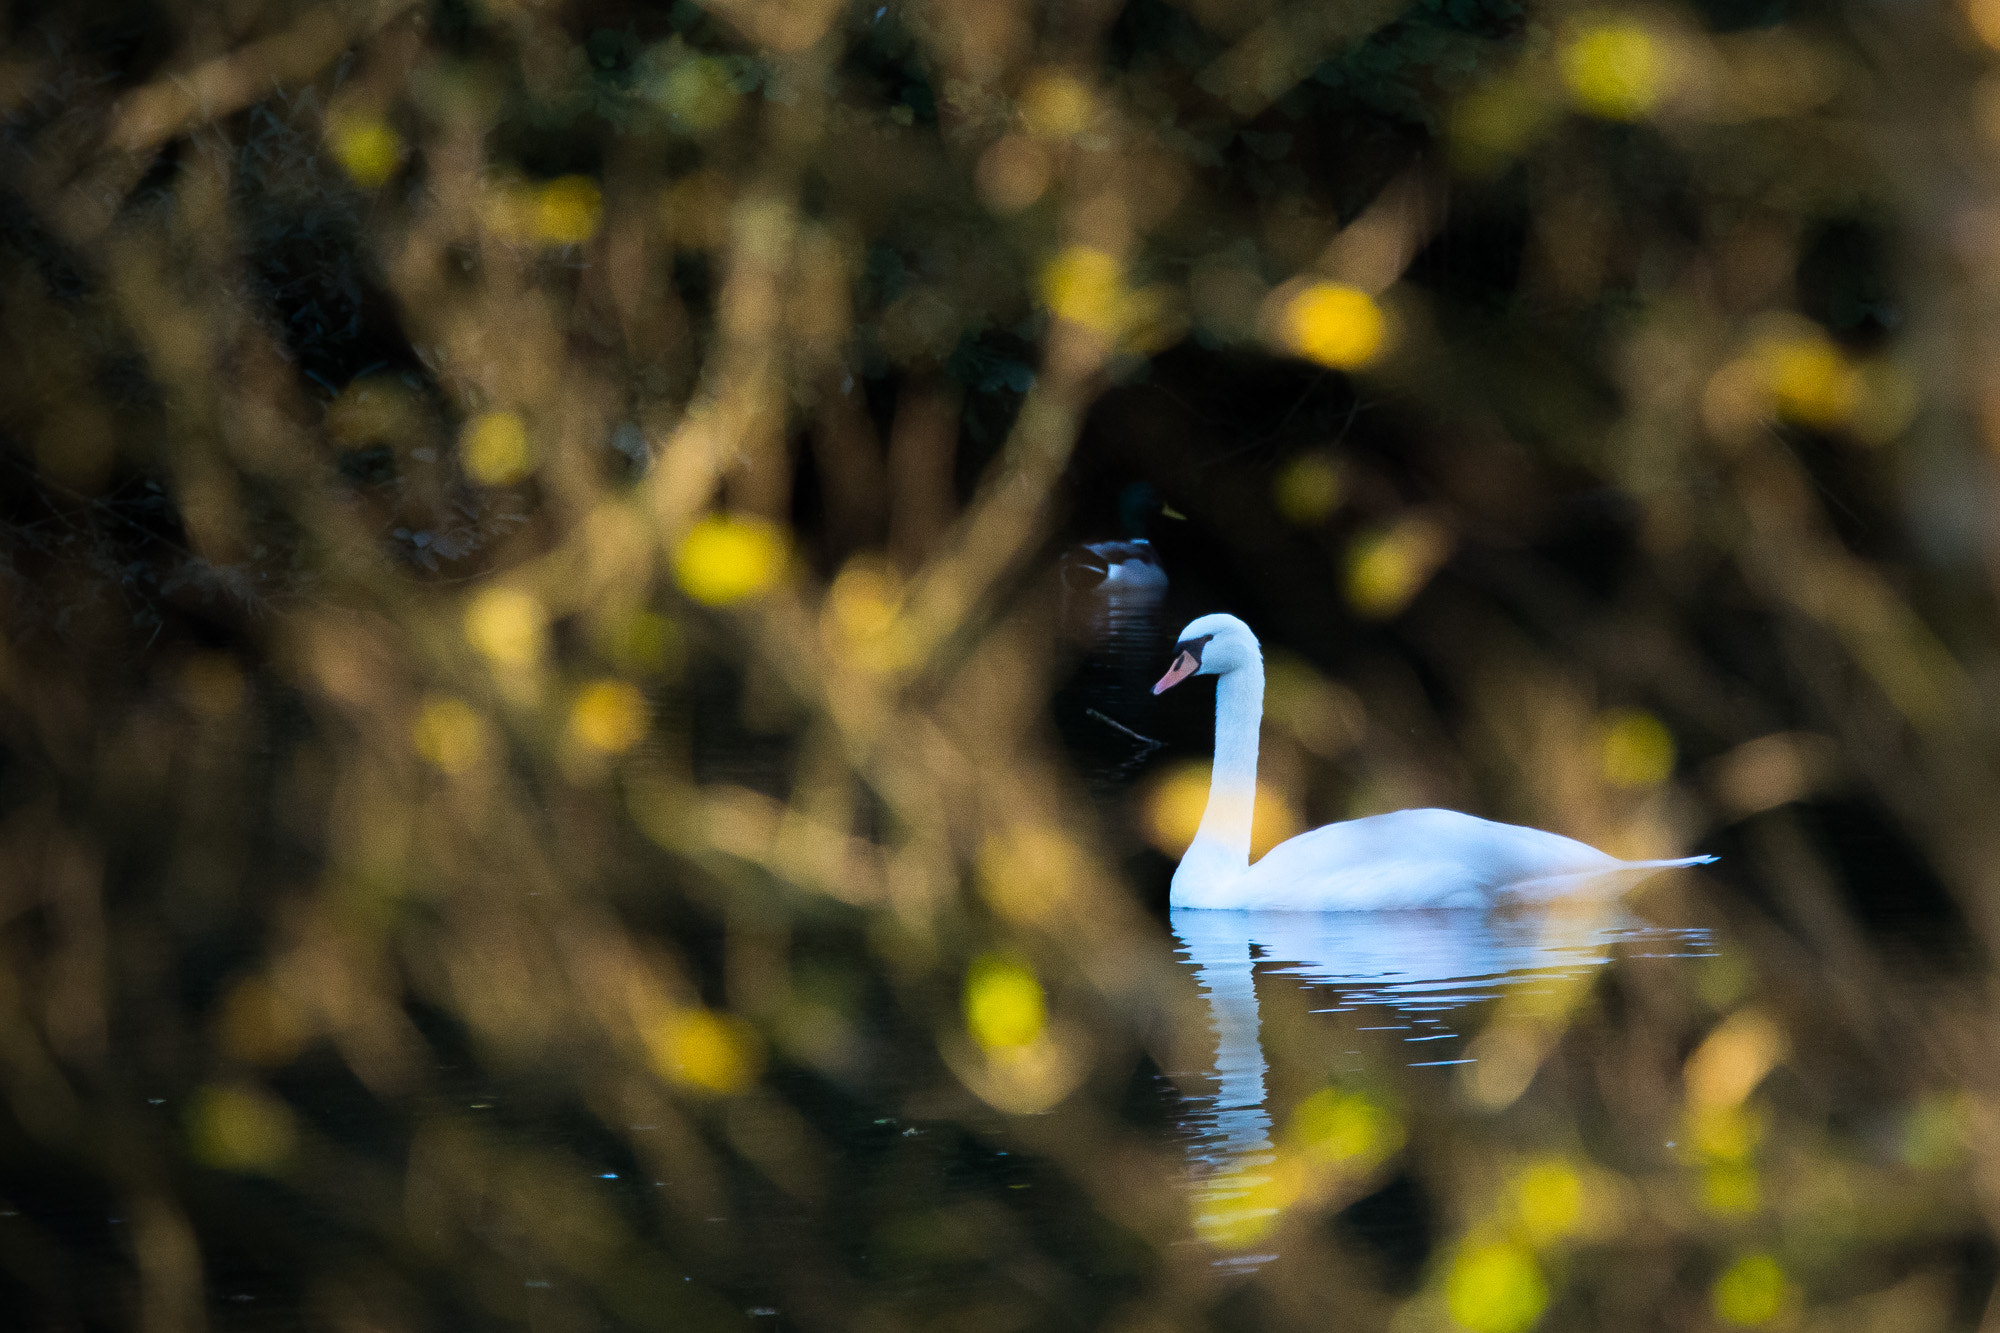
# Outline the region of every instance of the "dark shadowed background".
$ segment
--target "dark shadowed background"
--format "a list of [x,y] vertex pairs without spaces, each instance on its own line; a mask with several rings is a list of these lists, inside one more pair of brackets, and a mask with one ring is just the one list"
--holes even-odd
[[[2000,1020],[1988,969],[1999,937],[2000,1],[1573,5],[1551,0],[933,0],[843,6],[831,0],[98,0],[0,8],[0,1327],[25,1330],[1170,1329],[1967,1329],[1990,1327],[2000,1203]],[[1220,609],[1254,626],[1270,664],[1259,808],[1269,834],[1424,803],[1557,830],[1626,856],[1719,855],[1634,897],[1635,917],[1701,948],[1641,948],[1465,1011],[1463,1062],[1422,1069],[1252,956],[1275,1153],[1246,1186],[1255,1216],[1219,1224],[1189,1180],[1190,1115],[1219,1094],[1208,1002],[1168,930],[1166,879],[1199,814],[1212,720],[1205,685],[1149,695],[1180,624]],[[1102,543],[1145,539],[1165,586],[1139,616],[1106,611]]]

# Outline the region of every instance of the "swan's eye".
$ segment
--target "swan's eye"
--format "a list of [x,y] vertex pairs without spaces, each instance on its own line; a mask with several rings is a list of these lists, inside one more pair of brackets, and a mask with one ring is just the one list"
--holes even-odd
[[1176,654],[1190,658],[1192,665],[1199,666],[1203,659],[1203,651],[1213,637],[1209,635],[1180,642],[1175,645]]

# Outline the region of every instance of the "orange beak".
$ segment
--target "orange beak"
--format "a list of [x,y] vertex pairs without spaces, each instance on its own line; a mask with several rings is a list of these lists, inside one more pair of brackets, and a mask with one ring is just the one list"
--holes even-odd
[[1183,651],[1176,658],[1166,673],[1152,688],[1152,694],[1158,695],[1195,673],[1199,665],[1198,661],[1191,653]]

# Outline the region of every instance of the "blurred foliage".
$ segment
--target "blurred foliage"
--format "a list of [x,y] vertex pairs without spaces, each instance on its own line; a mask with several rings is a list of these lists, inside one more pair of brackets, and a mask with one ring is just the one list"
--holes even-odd
[[[1994,254],[2000,249],[2000,6],[1523,0],[960,0],[431,0],[12,3],[0,33],[0,1307],[19,1330],[622,1328],[1972,1328],[2000,1270],[2000,1017],[1985,972],[2000,926]],[[1208,1195],[1188,1189],[1182,1112],[1211,1088],[1209,1022],[1162,923],[1166,868],[1200,808],[1201,706],[1133,704],[1104,771],[1051,706],[1082,651],[1058,632],[1057,552],[1111,531],[1115,495],[1144,479],[1187,521],[1154,526],[1179,613],[1237,610],[1265,636],[1272,665],[1261,810],[1277,829],[1425,802],[1553,827],[1630,856],[1719,851],[1715,877],[1654,886],[1641,910],[1719,931],[1713,959],[1621,958],[1591,979],[1494,1004],[1460,1067],[1418,1069],[1261,975],[1275,1161]]]

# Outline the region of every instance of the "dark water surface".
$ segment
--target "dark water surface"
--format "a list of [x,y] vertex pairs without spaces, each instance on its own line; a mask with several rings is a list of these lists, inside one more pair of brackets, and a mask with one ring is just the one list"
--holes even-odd
[[[1213,1083],[1214,1093],[1192,1099],[1187,1123],[1190,1177],[1200,1215],[1237,1222],[1260,1210],[1256,1198],[1276,1157],[1268,1095],[1263,1006],[1276,1003],[1277,987],[1296,987],[1314,1018],[1340,1034],[1393,1034],[1370,1048],[1378,1059],[1386,1048],[1404,1068],[1428,1071],[1446,1103],[1459,1067],[1475,1063],[1467,1041],[1503,997],[1527,999],[1566,989],[1621,956],[1703,958],[1715,952],[1709,931],[1651,925],[1618,911],[1510,916],[1477,911],[1310,913],[1178,910],[1171,918],[1177,958],[1192,971],[1208,1008],[1215,1039],[1213,1063],[1205,1070],[1176,1071],[1185,1082]],[[1225,1245],[1216,1262],[1231,1268],[1253,1268],[1275,1256],[1262,1250],[1233,1253]],[[1332,1073],[1368,1078],[1363,1050],[1350,1049],[1348,1065]]]

